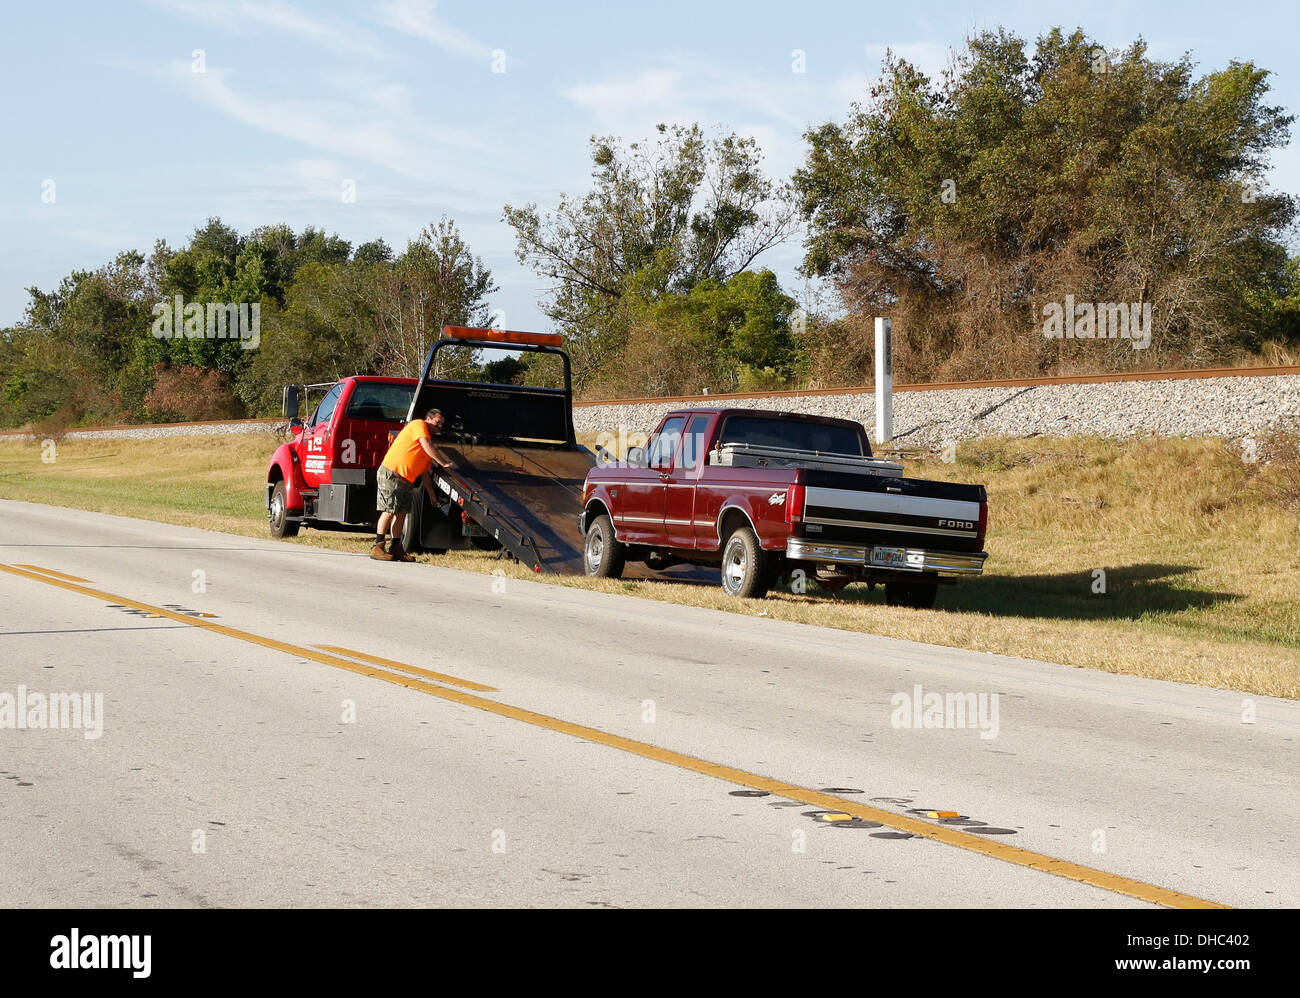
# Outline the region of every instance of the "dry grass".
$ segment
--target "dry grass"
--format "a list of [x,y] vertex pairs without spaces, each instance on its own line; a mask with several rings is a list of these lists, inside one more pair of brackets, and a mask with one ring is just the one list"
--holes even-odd
[[[881,591],[855,585],[836,595],[778,593],[764,602],[732,602],[717,586],[563,578],[559,584],[1050,661],[1080,667],[1300,699],[1300,517],[1278,500],[1295,480],[1285,441],[1262,441],[1260,462],[1248,463],[1218,440],[1146,440],[1128,442],[1077,438],[971,442],[962,446],[953,465],[931,458],[907,461],[909,476],[984,483],[989,487],[991,519],[987,576],[941,590],[936,610],[920,611],[883,606]],[[146,518],[252,536],[266,536],[262,481],[274,438],[258,434],[246,436],[63,442],[54,464],[42,464],[40,448],[32,443],[0,442],[0,496]],[[480,573],[503,569],[509,577],[534,579],[532,572],[471,550],[423,560]],[[361,552],[370,544],[366,535],[308,530],[291,542]],[[1106,572],[1106,593],[1093,593],[1095,570]]]

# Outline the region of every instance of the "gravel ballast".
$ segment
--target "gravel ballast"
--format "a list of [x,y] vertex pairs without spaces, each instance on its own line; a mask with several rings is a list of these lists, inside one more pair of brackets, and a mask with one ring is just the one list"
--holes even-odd
[[[933,448],[955,441],[986,437],[1064,436],[1091,435],[1120,439],[1147,436],[1172,437],[1222,437],[1233,441],[1259,436],[1278,426],[1300,429],[1300,375],[1263,376],[990,387],[896,392],[893,398],[894,443],[903,448]],[[665,413],[677,409],[716,405],[843,417],[862,423],[874,437],[874,394],[859,390],[840,394],[796,395],[735,399],[701,397],[691,401],[578,405],[573,411],[577,434],[645,433],[653,430]],[[183,436],[250,434],[283,435],[287,425],[282,419],[218,423],[161,425],[73,430],[66,433],[66,439],[148,439]],[[33,434],[7,434],[0,441],[33,439]]]
[[[1279,424],[1300,429],[1300,375],[1267,376],[998,387],[895,392],[893,398],[893,440],[898,446],[927,448],[979,437],[1067,436],[1090,435],[1114,438],[1159,437],[1222,437],[1236,441],[1266,433]],[[869,390],[841,394],[733,399],[703,397],[690,402],[593,405],[574,408],[577,433],[637,433],[652,431],[664,414],[674,409],[710,406],[753,408],[839,417],[861,422],[874,436],[875,398]]]

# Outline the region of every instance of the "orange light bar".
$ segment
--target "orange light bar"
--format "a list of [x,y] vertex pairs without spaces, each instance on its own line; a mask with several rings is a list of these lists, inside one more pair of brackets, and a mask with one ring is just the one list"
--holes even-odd
[[456,326],[443,326],[442,335],[447,338],[483,340],[495,342],[536,345],[561,346],[563,341],[560,334],[513,331],[487,328],[482,329]]

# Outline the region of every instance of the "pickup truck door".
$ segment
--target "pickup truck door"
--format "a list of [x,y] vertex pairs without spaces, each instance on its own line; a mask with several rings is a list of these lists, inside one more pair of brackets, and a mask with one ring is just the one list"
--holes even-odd
[[665,540],[664,523],[667,488],[667,483],[671,478],[672,461],[685,423],[685,417],[672,417],[650,441],[647,451],[649,468],[628,468],[622,486],[621,514],[617,521],[619,539],[626,543],[649,544],[663,544]]
[[709,423],[712,417],[708,415],[691,416],[665,480],[665,508],[664,525],[667,543],[677,548],[695,548],[697,535],[701,529],[707,534],[711,533],[712,525],[698,527],[695,521],[696,484],[703,461]]
[[336,384],[327,393],[318,406],[302,436],[302,462],[304,478],[308,487],[317,488],[322,484],[330,482],[332,471],[332,442],[330,438],[331,418],[338,403],[343,384]]

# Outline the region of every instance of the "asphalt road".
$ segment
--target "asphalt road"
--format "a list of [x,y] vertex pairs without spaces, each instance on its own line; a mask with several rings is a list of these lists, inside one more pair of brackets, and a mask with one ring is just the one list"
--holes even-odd
[[[1295,770],[1300,704],[773,621],[756,602],[737,615],[436,568],[31,504],[0,503],[0,906],[769,906],[1090,907],[1170,905],[1295,906],[1300,900]],[[923,726],[929,693],[985,708]],[[61,717],[56,694],[88,694],[82,718]]]

